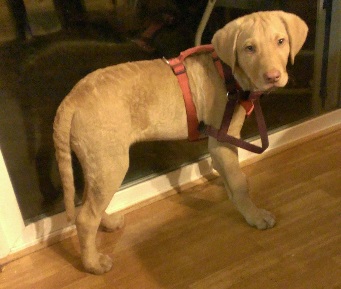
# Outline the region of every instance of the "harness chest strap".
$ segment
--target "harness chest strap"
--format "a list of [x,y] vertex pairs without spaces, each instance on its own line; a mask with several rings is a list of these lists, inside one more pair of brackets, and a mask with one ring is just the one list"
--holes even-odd
[[210,136],[215,138],[221,142],[226,142],[233,145],[247,150],[255,153],[260,154],[268,148],[269,144],[266,126],[259,101],[259,98],[255,98],[252,102],[254,103],[254,109],[256,117],[258,129],[260,133],[261,142],[262,146],[258,146],[247,142],[241,139],[228,135],[228,129],[231,122],[235,106],[237,105],[237,98],[230,98],[226,106],[221,126],[219,130],[211,126],[205,126],[205,133]]
[[[222,123],[220,129],[218,130],[210,126],[205,126],[204,132],[208,135],[215,137],[219,141],[228,142],[239,147],[244,148],[253,152],[260,153],[264,151],[268,146],[268,142],[266,128],[264,120],[258,99],[261,94],[257,93],[250,96],[250,99],[246,100],[238,100],[236,97],[234,101],[229,100],[227,103]],[[199,124],[196,109],[193,101],[185,66],[183,62],[186,57],[195,53],[204,52],[211,52],[212,58],[217,69],[221,77],[225,80],[225,74],[222,64],[215,51],[213,45],[203,45],[201,46],[194,47],[180,53],[179,57],[168,60],[164,59],[171,67],[178,80],[180,86],[183,93],[187,117],[188,129],[188,140],[193,141],[198,140],[200,137]],[[244,107],[247,116],[251,114],[254,108],[255,108],[258,127],[261,135],[262,147],[258,147],[241,140],[228,135],[226,135],[233,115],[234,109],[237,104],[238,103]],[[235,92],[238,94],[239,91]]]

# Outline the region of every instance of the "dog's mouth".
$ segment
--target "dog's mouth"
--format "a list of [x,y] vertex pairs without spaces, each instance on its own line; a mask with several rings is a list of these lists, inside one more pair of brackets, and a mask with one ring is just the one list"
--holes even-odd
[[274,91],[278,89],[280,87],[274,86],[264,91],[264,94],[269,94]]
[[257,86],[258,85],[254,85],[252,90],[255,91],[261,91],[265,93],[269,93],[277,89],[285,86],[286,84],[285,82],[284,84],[280,82],[275,82],[273,83],[268,83]]
[[269,93],[275,90],[280,87],[281,86],[279,86],[275,84],[267,84],[269,85],[265,85],[261,91],[268,93]]
[[268,85],[258,86],[254,86],[252,89],[253,92],[262,92],[266,94],[267,94],[277,89],[278,88],[280,87],[273,84],[266,84]]

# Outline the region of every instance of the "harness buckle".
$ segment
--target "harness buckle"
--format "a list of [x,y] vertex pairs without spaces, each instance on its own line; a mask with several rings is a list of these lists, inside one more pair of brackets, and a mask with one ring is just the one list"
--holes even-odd
[[173,66],[172,67],[173,71],[176,76],[181,74],[186,73],[186,68],[182,63],[178,63],[180,64],[177,64]]
[[182,61],[181,61],[177,59],[172,59],[169,61],[170,60],[166,60],[168,64],[172,69],[175,75],[177,76],[181,74],[186,73],[186,68]]
[[177,76],[181,74],[186,73],[186,68],[182,61],[178,58],[173,58],[175,59],[168,60],[164,57],[161,59],[172,68],[174,74]]

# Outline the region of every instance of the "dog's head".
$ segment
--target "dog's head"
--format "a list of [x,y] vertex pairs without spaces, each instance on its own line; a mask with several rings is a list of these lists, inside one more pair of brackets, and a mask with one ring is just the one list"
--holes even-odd
[[267,12],[258,12],[237,19],[229,23],[213,35],[212,43],[220,59],[231,67],[234,75],[244,90],[266,91],[276,87],[281,87],[285,86],[288,80],[288,75],[286,69],[289,56],[293,65],[296,55],[304,44],[308,30],[306,23],[296,15],[279,11],[271,11]]

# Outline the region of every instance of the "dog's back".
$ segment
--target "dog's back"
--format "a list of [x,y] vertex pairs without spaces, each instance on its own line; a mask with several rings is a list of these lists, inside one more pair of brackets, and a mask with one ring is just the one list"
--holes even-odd
[[133,62],[117,65],[94,71],[81,80],[77,84],[62,102],[57,111],[54,123],[54,140],[58,164],[63,186],[66,209],[70,220],[74,219],[74,196],[75,192],[71,161],[71,150],[75,152],[81,163],[85,172],[87,164],[82,160],[93,150],[99,149],[106,144],[112,148],[113,153],[120,154],[120,150],[129,150],[129,146],[135,142],[144,140],[170,139],[186,138],[187,127],[185,110],[181,91],[178,85],[177,80],[169,66],[161,60]]

